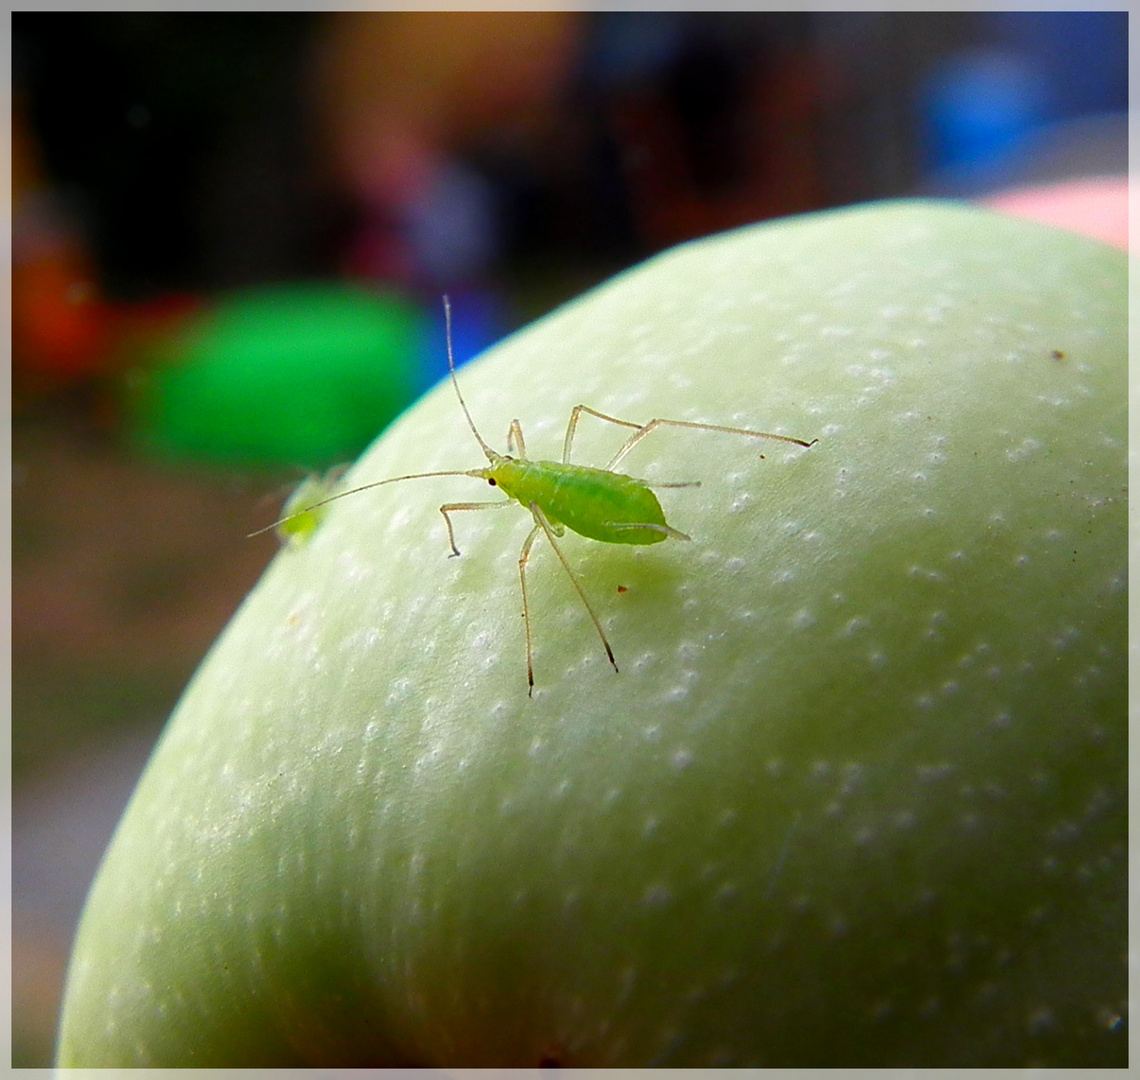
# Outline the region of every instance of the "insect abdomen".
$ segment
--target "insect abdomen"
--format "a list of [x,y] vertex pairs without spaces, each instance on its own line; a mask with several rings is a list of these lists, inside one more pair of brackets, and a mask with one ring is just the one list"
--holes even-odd
[[624,528],[620,526],[641,525],[666,526],[664,514],[654,493],[642,483],[624,475],[594,468],[539,461],[515,461],[500,475],[496,469],[496,480],[506,493],[526,505],[535,502],[551,522],[560,523],[583,536],[609,543],[646,545],[664,541],[668,534],[659,528]]

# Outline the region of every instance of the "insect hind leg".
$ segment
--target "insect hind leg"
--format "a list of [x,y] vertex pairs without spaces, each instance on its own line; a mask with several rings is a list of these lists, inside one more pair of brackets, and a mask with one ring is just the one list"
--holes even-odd
[[581,415],[586,413],[597,418],[616,425],[637,429],[642,428],[641,424],[620,419],[601,412],[583,404],[579,404],[574,407],[570,415],[564,440],[563,459],[563,464],[569,464],[573,438]]
[[520,580],[523,598],[523,611],[526,635],[528,670],[528,695],[533,696],[533,681],[532,644],[526,583],[526,568],[533,543],[539,531],[543,531],[587,611],[599,635],[609,660],[615,672],[619,671],[613,651],[599,620],[580,583],[570,567],[555,538],[553,527],[537,504],[531,502],[529,506],[536,523],[523,545],[519,560]]
[[[643,425],[636,425],[638,429],[627,440],[605,467],[610,472],[642,439],[660,427],[667,426],[740,435],[789,443],[807,448],[819,440],[807,441],[792,437],[747,429],[702,423],[661,418],[655,418]],[[622,421],[596,413],[600,417],[625,426],[636,426],[629,422]]]

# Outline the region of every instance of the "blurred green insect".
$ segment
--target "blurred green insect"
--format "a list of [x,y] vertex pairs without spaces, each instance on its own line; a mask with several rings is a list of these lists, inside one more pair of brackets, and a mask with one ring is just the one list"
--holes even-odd
[[[534,682],[532,637],[526,571],[534,541],[541,534],[545,535],[588,612],[615,672],[619,670],[611,645],[590,602],[557,543],[567,528],[585,537],[607,543],[649,545],[671,538],[688,542],[692,538],[668,525],[653,488],[697,487],[699,482],[650,484],[613,470],[644,437],[663,426],[733,434],[794,444],[806,448],[817,442],[740,428],[658,418],[643,424],[613,417],[579,403],[570,414],[560,462],[529,460],[519,420],[512,420],[507,437],[508,454],[495,452],[479,434],[458,385],[452,346],[450,302],[444,297],[448,359],[451,380],[468,425],[489,463],[487,468],[439,471],[398,476],[330,494],[285,516],[259,531],[292,529],[307,536],[320,524],[315,513],[337,499],[391,483],[413,479],[448,476],[465,476],[480,479],[502,490],[507,499],[485,502],[448,503],[441,506],[452,556],[459,556],[450,514],[460,511],[497,509],[519,503],[530,512],[535,524],[523,543],[518,562],[526,639],[528,695],[533,695]],[[634,431],[603,469],[570,463],[573,438],[583,413]],[[284,509],[300,505],[300,488]]]
[[338,465],[323,474],[310,474],[295,488],[282,507],[280,520],[272,526],[282,546],[297,548],[307,543],[320,525],[326,515],[326,505],[335,494],[348,465]]

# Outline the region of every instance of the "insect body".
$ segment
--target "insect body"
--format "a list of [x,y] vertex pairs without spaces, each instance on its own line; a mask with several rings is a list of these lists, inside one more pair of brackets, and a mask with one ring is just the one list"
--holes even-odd
[[585,537],[607,543],[626,544],[651,544],[663,541],[669,536],[688,539],[667,525],[661,506],[653,491],[642,482],[621,474],[591,467],[546,461],[522,461],[502,457],[487,471],[488,475],[508,496],[526,506],[538,504],[551,526],[562,525]]
[[337,466],[322,475],[311,474],[305,478],[289,496],[282,509],[282,516],[275,529],[280,543],[292,547],[300,547],[306,544],[319,527],[325,513],[325,504],[338,485],[345,466]]
[[[439,509],[444,518],[452,556],[459,556],[451,515],[455,512],[496,509],[517,503],[529,510],[535,523],[522,546],[519,563],[527,657],[528,694],[534,693],[533,654],[526,571],[534,541],[544,533],[588,612],[615,672],[619,667],[599,619],[555,539],[569,529],[585,537],[607,543],[644,545],[658,543],[670,538],[689,542],[690,537],[670,526],[649,483],[613,471],[633,447],[659,427],[666,426],[726,433],[785,442],[807,448],[816,442],[745,429],[658,418],[642,424],[613,417],[581,404],[574,407],[567,426],[561,462],[529,460],[519,420],[512,421],[508,434],[508,455],[493,450],[478,432],[458,385],[452,348],[450,303],[444,296],[449,368],[453,385],[468,425],[489,463],[486,468],[419,473],[393,477],[337,493],[286,516],[257,532],[276,528],[348,495],[404,480],[446,476],[465,476],[480,479],[504,492],[506,500],[444,504]],[[570,463],[574,435],[583,413],[633,432],[603,469]],[[663,488],[699,486],[699,482],[651,485]]]

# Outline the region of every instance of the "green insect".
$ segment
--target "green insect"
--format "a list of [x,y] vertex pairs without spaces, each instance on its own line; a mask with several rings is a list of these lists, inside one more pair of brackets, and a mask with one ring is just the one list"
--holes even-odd
[[[613,417],[581,404],[572,409],[565,435],[561,462],[529,460],[519,420],[512,420],[507,437],[508,454],[495,452],[479,434],[458,385],[452,346],[450,302],[444,297],[448,359],[451,380],[468,425],[489,463],[486,468],[429,472],[397,476],[339,492],[287,515],[256,533],[283,528],[291,520],[310,514],[333,501],[383,485],[413,479],[449,476],[465,476],[480,479],[504,492],[504,501],[447,503],[439,508],[444,518],[452,557],[459,556],[451,515],[460,511],[497,509],[519,503],[530,512],[535,524],[523,543],[518,561],[526,638],[528,695],[533,695],[534,680],[532,638],[526,571],[534,542],[540,534],[545,535],[588,612],[615,672],[619,671],[614,653],[595,611],[556,541],[567,528],[585,537],[612,544],[650,545],[672,538],[686,542],[692,538],[670,526],[651,487],[670,488],[699,486],[699,482],[651,485],[613,470],[639,442],[658,428],[666,426],[734,434],[809,447],[817,442],[732,427],[658,418],[642,424]],[[634,431],[603,469],[570,463],[572,442],[583,413]]]
[[325,507],[335,492],[347,465],[338,465],[323,474],[309,474],[289,496],[281,510],[282,516],[274,526],[279,542],[284,546],[298,548],[304,546],[318,529],[326,513]]

